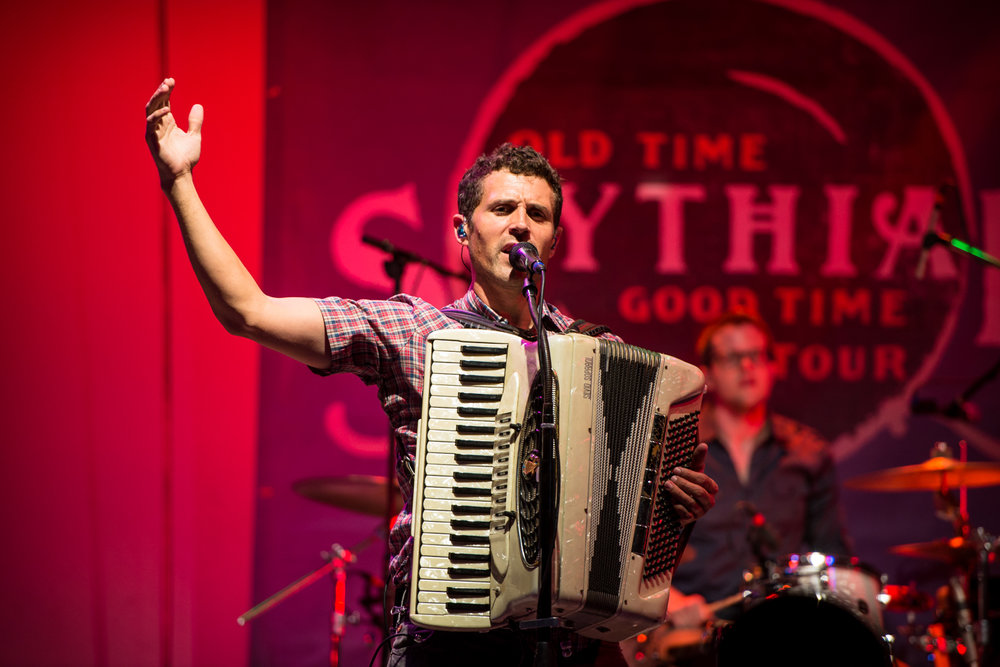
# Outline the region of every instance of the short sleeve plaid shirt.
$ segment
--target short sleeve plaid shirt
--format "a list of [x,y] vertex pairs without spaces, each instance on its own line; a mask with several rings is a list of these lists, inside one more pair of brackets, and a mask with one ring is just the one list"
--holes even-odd
[[[327,369],[314,371],[324,375],[347,371],[357,375],[367,384],[377,385],[379,398],[395,435],[396,447],[396,474],[404,504],[389,535],[390,559],[390,576],[396,585],[405,584],[410,578],[413,468],[422,398],[426,338],[431,332],[443,329],[459,329],[463,326],[420,298],[403,294],[384,300],[349,300],[332,297],[316,301],[323,315],[330,352],[330,364]],[[505,322],[471,290],[448,307],[475,312],[494,321]],[[546,303],[546,311],[558,330],[563,332],[573,321]],[[617,339],[609,333],[601,337]]]

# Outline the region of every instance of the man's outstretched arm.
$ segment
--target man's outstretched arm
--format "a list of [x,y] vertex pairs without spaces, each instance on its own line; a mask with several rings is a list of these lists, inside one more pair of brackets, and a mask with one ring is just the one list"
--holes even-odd
[[307,298],[273,298],[264,293],[212,221],[195,188],[192,172],[200,157],[201,137],[204,109],[197,104],[192,107],[186,132],[178,127],[169,105],[170,95],[176,82],[168,77],[155,91],[146,106],[146,140],[158,170],[161,186],[175,213],[191,264],[216,317],[230,333],[246,337],[297,360],[322,369],[329,365],[323,317],[314,301]]

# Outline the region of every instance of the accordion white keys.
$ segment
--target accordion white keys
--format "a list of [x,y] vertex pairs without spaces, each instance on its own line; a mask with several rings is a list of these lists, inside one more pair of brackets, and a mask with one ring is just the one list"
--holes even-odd
[[[555,381],[558,498],[556,543],[553,566],[552,612],[563,625],[584,636],[617,642],[660,624],[664,620],[671,579],[682,550],[684,532],[663,485],[675,467],[687,464],[695,447],[704,380],[699,368],[674,358],[637,347],[578,334],[561,334],[548,336]],[[534,618],[538,595],[539,505],[537,472],[540,380],[537,376],[536,344],[503,332],[459,329],[438,331],[428,336],[422,412],[417,443],[413,527],[414,551],[409,604],[410,620],[426,628],[483,631]]]

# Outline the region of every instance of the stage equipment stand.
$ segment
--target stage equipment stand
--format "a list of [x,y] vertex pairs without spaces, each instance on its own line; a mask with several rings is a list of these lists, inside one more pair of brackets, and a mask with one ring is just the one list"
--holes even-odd
[[[520,629],[534,631],[536,636],[535,652],[532,660],[535,667],[554,667],[557,663],[554,630],[560,626],[559,619],[552,617],[552,573],[556,528],[556,452],[553,379],[547,334],[543,319],[545,278],[544,264],[538,261],[527,270],[522,289],[522,293],[527,301],[536,332],[539,370],[542,380],[540,435],[539,494],[540,498],[539,517],[539,533],[541,537],[539,569],[539,596],[535,620],[518,623]],[[532,282],[535,271],[540,275],[541,290]],[[515,265],[513,249],[510,262]],[[537,249],[530,247],[537,255]]]
[[[380,239],[367,235],[362,235],[362,241],[379,249],[389,255],[389,259],[384,261],[383,266],[386,274],[393,282],[393,295],[401,294],[402,290],[402,276],[407,265],[413,263],[429,267],[443,277],[451,277],[465,281],[469,280],[469,276],[462,274],[421,256],[416,253],[399,248],[386,239]],[[388,532],[394,518],[393,509],[396,505],[396,495],[398,491],[395,450],[396,442],[394,430],[390,422],[386,467],[387,479],[386,511],[383,524]],[[387,589],[395,590],[389,575],[390,555],[389,545],[387,539],[384,552],[383,571]],[[388,637],[387,623],[383,623],[383,635]]]
[[347,568],[357,562],[357,555],[371,544],[381,533],[377,531],[372,535],[366,538],[352,549],[345,548],[338,544],[333,544],[329,551],[325,551],[321,554],[326,563],[312,572],[305,575],[259,603],[237,618],[237,623],[242,626],[272,608],[279,603],[305,589],[328,574],[331,574],[334,586],[333,605],[330,620],[330,642],[329,663],[331,667],[339,667],[341,643],[346,626],[349,622],[357,622],[358,618],[356,613],[348,614],[346,610],[346,580]]

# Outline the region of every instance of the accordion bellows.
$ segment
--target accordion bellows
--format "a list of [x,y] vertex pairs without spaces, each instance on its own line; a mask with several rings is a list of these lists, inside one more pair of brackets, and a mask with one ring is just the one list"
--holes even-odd
[[[700,369],[672,357],[625,344],[576,334],[549,335],[555,399],[558,489],[557,531],[553,567],[553,615],[580,635],[618,642],[661,623],[665,615],[670,583],[683,546],[683,530],[663,485],[675,466],[688,464],[696,442],[704,379]],[[483,631],[535,617],[538,592],[538,462],[540,393],[536,344],[503,332],[468,330],[443,330],[428,336],[422,412],[418,435],[414,495],[414,553],[410,592],[410,620],[422,626],[435,629]]]

